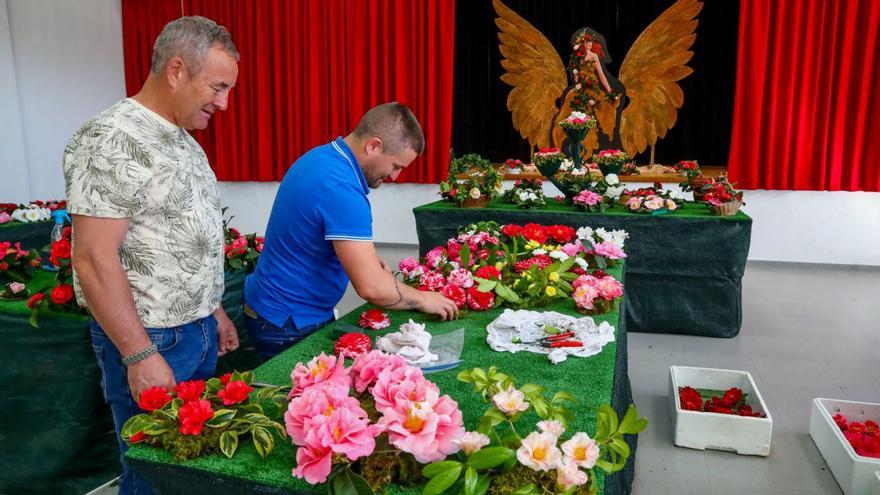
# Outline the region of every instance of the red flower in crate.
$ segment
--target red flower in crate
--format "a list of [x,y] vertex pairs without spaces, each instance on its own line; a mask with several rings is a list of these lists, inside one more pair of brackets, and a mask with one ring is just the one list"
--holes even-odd
[[354,358],[361,354],[371,351],[371,341],[370,337],[362,333],[353,333],[343,334],[337,341],[334,347],[334,354],[349,358]]
[[738,403],[742,400],[743,394],[741,389],[733,387],[726,391],[720,401],[721,405],[726,406],[724,407],[732,408]]
[[680,403],[680,407],[685,410],[694,411],[702,411],[703,407],[703,402],[699,393],[694,388],[687,386],[689,387],[679,387]]
[[728,407],[717,397],[713,396],[710,400],[705,403],[705,412],[713,412],[723,414],[734,414],[732,407]]
[[847,431],[847,422],[846,417],[839,413],[833,416],[833,419],[837,425],[841,430],[842,431]]
[[387,315],[379,309],[371,309],[361,314],[358,325],[364,329],[378,330],[389,327],[391,322]]

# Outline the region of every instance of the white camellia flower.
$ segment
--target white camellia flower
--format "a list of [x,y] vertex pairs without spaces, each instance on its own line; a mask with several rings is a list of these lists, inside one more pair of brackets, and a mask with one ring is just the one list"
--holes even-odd
[[469,195],[472,199],[479,199],[482,195],[482,194],[479,188],[475,187],[470,190]]
[[561,464],[557,467],[557,485],[564,491],[568,490],[574,487],[584,485],[588,480],[588,474],[580,470],[578,465],[571,458],[565,458]]
[[605,176],[605,182],[609,185],[616,185],[620,183],[620,180],[617,174],[609,174]]
[[573,161],[567,158],[562,161],[562,162],[560,166],[560,170],[562,171],[566,171],[570,170],[573,166]]
[[479,450],[490,443],[489,437],[479,432],[466,432],[460,437],[451,442],[459,446],[466,455],[468,455]]
[[621,194],[625,191],[625,186],[611,186],[606,189],[605,196],[609,198],[615,199],[619,198]]
[[524,191],[520,191],[518,195],[520,200],[521,201],[525,202],[526,201],[529,199],[529,194],[528,192],[523,190]]
[[582,227],[577,230],[577,235],[579,239],[592,239],[593,233],[593,229],[590,227],[584,226],[586,227]]
[[41,211],[41,219],[43,220],[47,220],[51,218],[52,212],[47,208],[42,208]]
[[560,463],[562,459],[561,453],[556,444],[558,438],[550,433],[531,432],[526,438],[521,441],[521,445],[517,452],[517,460],[523,465],[537,471],[547,472],[557,467]]
[[513,385],[509,385],[507,389],[495,394],[492,399],[495,406],[504,413],[510,416],[528,409],[529,403],[524,400],[525,398],[524,393],[513,387]]
[[599,447],[594,440],[589,437],[586,433],[581,432],[577,432],[572,438],[562,444],[562,449],[566,456],[574,461],[578,466],[588,469],[594,468],[599,456]]
[[578,257],[576,258],[575,259],[575,264],[577,264],[581,269],[586,270],[587,270],[588,266],[588,264],[586,260],[582,258]]
[[612,235],[610,235],[612,234],[602,227],[601,227],[597,229],[596,229],[595,233],[602,241],[606,241],[610,239]]
[[25,212],[25,217],[28,222],[36,222],[41,220],[41,215],[39,209],[27,209]]
[[528,192],[528,199],[532,200],[534,201],[538,199],[537,196],[534,192],[530,192],[529,194]]
[[578,111],[574,111],[570,114],[569,119],[586,119],[587,117],[586,113]]
[[554,420],[544,420],[537,423],[537,426],[541,432],[550,433],[559,438],[565,431],[565,427],[560,421]]
[[558,260],[563,261],[567,260],[569,257],[567,254],[562,251],[558,250],[554,251],[552,251],[549,255],[550,257]]
[[25,222],[29,221],[25,218],[26,210],[24,209],[17,209],[11,214],[12,219],[21,222]]

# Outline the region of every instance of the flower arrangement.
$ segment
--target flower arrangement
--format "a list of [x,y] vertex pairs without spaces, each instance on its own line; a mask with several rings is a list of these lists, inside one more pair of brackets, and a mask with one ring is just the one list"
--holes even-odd
[[17,208],[10,216],[11,220],[23,223],[29,223],[45,221],[51,218],[51,210],[48,208],[36,203],[31,203],[31,204]]
[[880,427],[876,421],[868,420],[863,422],[854,421],[848,422],[844,415],[839,413],[832,416],[835,422],[857,454],[865,457],[880,458]]
[[713,182],[704,186],[701,190],[703,194],[703,200],[714,214],[724,216],[730,216],[736,214],[740,207],[745,204],[742,200],[743,196],[743,191],[736,191],[731,183],[722,175]]
[[684,174],[688,179],[698,177],[702,175],[698,162],[695,160],[682,160],[672,167],[673,169],[679,172]]
[[544,226],[537,224],[499,226],[492,222],[460,228],[458,236],[429,251],[421,262],[412,258],[404,258],[399,265],[404,282],[421,290],[439,292],[456,303],[458,307],[478,311],[487,310],[500,305],[517,308],[530,308],[539,307],[571,297],[574,288],[571,283],[592,270],[605,268],[626,257],[623,247],[627,234],[622,231],[607,232],[603,229],[584,228],[579,231],[564,225]]
[[32,326],[38,327],[37,321],[40,310],[46,308],[69,312],[86,312],[87,310],[78,304],[74,295],[72,262],[71,227],[65,227],[62,232],[62,238],[52,243],[50,250],[50,263],[57,268],[53,285],[39,292],[34,293],[26,303],[31,312],[29,321]]
[[577,167],[572,160],[565,158],[561,164],[554,178],[555,183],[566,196],[571,199],[580,192],[586,189],[590,189],[595,181],[590,166]]
[[597,270],[590,274],[581,275],[572,283],[573,291],[572,296],[579,311],[588,314],[600,314],[608,312],[612,309],[615,300],[623,295],[623,284],[601,270]]
[[343,359],[322,354],[305,364],[299,362],[292,371],[291,400],[284,418],[287,431],[293,443],[297,446],[295,476],[313,484],[327,482],[328,494],[352,493],[369,494],[392,482],[405,482],[418,464],[440,461],[461,449],[456,442],[465,432],[458,404],[447,395],[441,395],[438,387],[424,377],[421,370],[406,364],[403,358],[375,350],[357,356],[350,368],[345,368]]
[[565,158],[565,156],[559,148],[540,148],[532,157],[532,162],[546,178],[554,177]]
[[684,160],[679,162],[673,168],[685,175],[685,180],[678,184],[681,188],[682,192],[693,192],[695,202],[704,200],[702,189],[705,185],[715,182],[713,178],[708,177],[704,177],[697,161],[695,160]]
[[[528,384],[517,387],[514,376],[499,372],[494,366],[486,370],[477,368],[459,373],[458,380],[474,385],[474,389],[489,405],[476,431],[463,434],[455,441],[463,448],[457,459],[431,463],[421,471],[429,480],[421,495],[438,495],[463,478],[465,493],[565,494],[578,493],[596,493],[599,488],[595,485],[596,469],[609,475],[624,468],[630,453],[624,434],[637,434],[647,429],[647,420],[640,417],[632,404],[621,421],[611,406],[603,405],[596,412],[598,429],[592,439],[585,431],[566,435],[566,426],[576,417],[567,405],[576,401],[575,397],[562,390],[550,396],[540,385]],[[523,426],[523,415],[532,408],[540,420],[533,426]],[[524,430],[532,430],[523,437]]]
[[226,270],[238,270],[243,269],[249,272],[253,270],[263,249],[264,237],[255,235],[255,233],[243,235],[235,228],[229,227],[229,223],[234,217],[225,220],[226,206],[221,210],[224,217],[223,225],[224,229],[224,251],[225,255],[224,266]]
[[655,183],[653,187],[641,188],[623,193],[620,197],[620,202],[630,211],[636,213],[645,213],[656,214],[660,212],[673,211],[677,209],[681,204],[682,200],[674,195],[671,191],[663,189],[661,183]]
[[[463,207],[481,207],[486,205],[490,200],[498,195],[498,191],[501,186],[501,176],[489,161],[476,154],[471,153],[455,159],[450,162],[448,179],[440,184],[440,195],[445,199],[460,203]],[[464,174],[464,178],[458,177]]]
[[762,412],[753,411],[750,405],[746,402],[747,394],[743,394],[741,389],[734,387],[725,391],[705,389],[696,389],[685,385],[685,387],[679,387],[680,406],[683,410],[696,411],[755,417],[765,417],[766,415]]
[[39,267],[42,260],[38,252],[34,249],[28,250],[22,247],[19,242],[13,243],[6,241],[0,241],[0,280],[22,283],[24,283],[32,277],[33,270]]
[[514,174],[518,174],[522,170],[523,164],[521,160],[512,158],[505,160],[504,164],[506,168],[508,173]]
[[625,163],[629,160],[629,156],[625,151],[616,149],[610,149],[606,150],[602,150],[592,156],[592,161],[598,165],[603,174],[619,174]]
[[173,390],[155,386],[143,391],[138,398],[138,406],[147,413],[132,416],[123,426],[121,436],[129,444],[144,443],[167,450],[173,454],[177,460],[184,460],[219,451],[229,459],[234,455],[243,436],[250,435],[257,452],[263,459],[274,449],[275,441],[273,432],[282,438],[286,437],[285,427],[273,418],[279,418],[287,403],[286,398],[280,387],[262,387],[253,392],[253,374],[235,372],[207,380],[191,380],[178,383]]
[[539,208],[545,206],[546,202],[543,190],[543,183],[540,179],[534,178],[520,179],[516,181],[513,188],[505,192],[502,199],[506,203],[515,205],[519,208],[526,209]]
[[597,121],[595,117],[580,111],[574,111],[567,117],[559,122],[559,126],[566,131],[569,130],[588,131],[597,126]]

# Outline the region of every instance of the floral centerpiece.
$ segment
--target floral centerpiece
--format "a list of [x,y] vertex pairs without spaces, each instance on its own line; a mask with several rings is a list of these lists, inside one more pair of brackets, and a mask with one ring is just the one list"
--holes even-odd
[[513,174],[517,174],[521,172],[523,165],[522,161],[518,159],[507,159],[504,163],[508,173]]
[[13,243],[6,241],[0,241],[0,282],[6,283],[13,282],[24,283],[31,278],[34,269],[38,268],[42,260],[36,249],[24,249],[19,242]]
[[[429,480],[421,495],[438,495],[462,479],[464,494],[480,494],[484,493],[529,495],[548,494],[597,494],[596,470],[611,474],[624,468],[631,451],[624,438],[624,434],[637,434],[647,429],[647,419],[639,417],[637,410],[631,404],[621,421],[611,406],[603,405],[596,411],[597,429],[593,437],[582,431],[566,434],[567,425],[576,417],[568,405],[577,401],[569,392],[559,391],[551,396],[538,384],[525,384],[517,388],[514,377],[491,367],[487,370],[477,368],[459,373],[459,380],[473,385],[475,391],[489,406],[475,431],[466,433],[456,441],[463,448],[457,459],[435,462],[423,468],[423,473]],[[523,417],[532,408],[540,420],[534,425],[524,424]]]
[[[469,208],[485,207],[492,198],[496,197],[501,186],[501,176],[489,161],[476,154],[467,154],[459,158],[452,160],[449,166],[449,174],[448,179],[440,184],[440,194],[443,198],[459,203],[462,207]],[[465,178],[459,178],[462,174]]]
[[572,160],[565,158],[561,164],[554,178],[553,182],[568,199],[572,200],[577,194],[586,189],[590,189],[596,180],[593,175],[593,170],[587,164],[577,167]]
[[505,192],[502,198],[505,203],[516,205],[519,208],[526,209],[539,208],[544,207],[546,203],[543,191],[543,183],[540,179],[534,178],[520,179],[516,181],[513,188]]
[[44,290],[34,293],[26,303],[31,312],[29,321],[32,326],[38,327],[37,321],[39,312],[43,309],[49,308],[61,311],[84,313],[88,311],[78,304],[74,295],[73,280],[71,233],[71,227],[65,227],[62,232],[62,237],[51,245],[49,262],[56,268],[53,284]]
[[606,150],[602,150],[593,155],[592,161],[597,164],[604,175],[613,174],[619,174],[625,163],[629,160],[629,156],[625,151],[614,149],[610,149]]
[[657,214],[674,211],[681,205],[682,200],[669,190],[664,190],[661,183],[655,183],[652,187],[640,188],[626,192],[620,196],[619,202],[625,206],[627,210],[636,213],[640,213]]
[[559,126],[563,129],[568,139],[567,146],[568,144],[567,153],[573,161],[575,169],[581,169],[583,161],[583,141],[589,131],[595,127],[597,123],[596,118],[583,112],[578,111],[574,111],[567,117],[559,122]]
[[723,216],[731,216],[736,214],[744,203],[742,200],[744,192],[735,190],[732,183],[727,180],[726,176],[722,175],[712,183],[704,185],[702,190],[704,200],[713,214]]
[[[561,225],[544,226],[537,224],[499,226],[491,222],[460,228],[460,233],[445,244],[429,251],[421,262],[412,258],[404,258],[399,265],[404,282],[421,290],[439,292],[456,303],[458,307],[479,311],[487,310],[500,305],[517,308],[534,308],[570,298],[575,289],[572,284],[579,276],[589,274],[591,270],[602,270],[626,257],[623,247],[627,234],[622,231],[608,232],[602,229],[583,228],[577,231],[573,228]],[[618,292],[610,290],[601,294],[611,297],[611,302],[622,295],[622,289]]]
[[227,207],[223,207],[221,211],[224,217],[223,223],[224,233],[224,268],[227,270],[245,270],[250,273],[254,268],[262,251],[264,242],[264,237],[255,235],[255,233],[243,235],[235,228],[229,226],[229,224],[234,217],[225,218]]
[[172,390],[156,386],[143,391],[138,398],[138,407],[147,412],[133,416],[123,425],[121,437],[130,444],[143,443],[170,451],[178,461],[220,451],[227,458],[233,457],[241,441],[249,435],[259,455],[265,458],[275,447],[275,435],[281,438],[287,437],[284,426],[278,421],[288,402],[280,387],[253,388],[253,374],[233,372],[217,378],[179,382]]
[[703,201],[703,197],[702,188],[714,180],[708,177],[704,177],[696,160],[684,160],[677,163],[673,168],[686,176],[686,179],[679,184],[683,192],[693,192],[695,201]]
[[565,157],[559,148],[540,148],[539,151],[534,154],[532,158],[533,163],[545,177],[550,178],[554,177],[559,169]]
[[297,449],[294,475],[312,484],[327,482],[328,493],[339,495],[351,493],[369,494],[393,482],[407,484],[418,477],[418,465],[442,460],[461,449],[457,442],[465,433],[461,412],[456,402],[447,395],[441,395],[438,387],[424,377],[420,369],[407,365],[402,357],[376,350],[356,356],[351,367],[345,368],[343,359],[322,354],[305,364],[299,362],[293,370],[291,400],[284,418],[287,431]]

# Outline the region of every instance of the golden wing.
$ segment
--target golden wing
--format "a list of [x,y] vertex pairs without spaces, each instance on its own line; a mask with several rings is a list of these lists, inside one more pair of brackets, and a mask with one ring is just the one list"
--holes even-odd
[[694,72],[686,65],[693,55],[691,48],[696,38],[695,30],[698,23],[696,17],[702,8],[702,2],[695,0],[678,0],[642,32],[628,52],[621,66],[619,79],[625,87],[630,101],[621,114],[620,135],[623,148],[631,156],[655,144],[676,123],[677,111],[684,103],[684,94],[677,82]]
[[500,50],[503,58],[501,64],[506,71],[500,79],[513,87],[507,99],[507,107],[511,112],[514,126],[532,147],[549,147],[551,140],[550,131],[554,116],[558,113],[556,101],[567,86],[567,78],[565,68],[559,55],[546,37],[528,22],[498,0],[493,0],[493,4],[498,17],[495,21],[499,29]]

